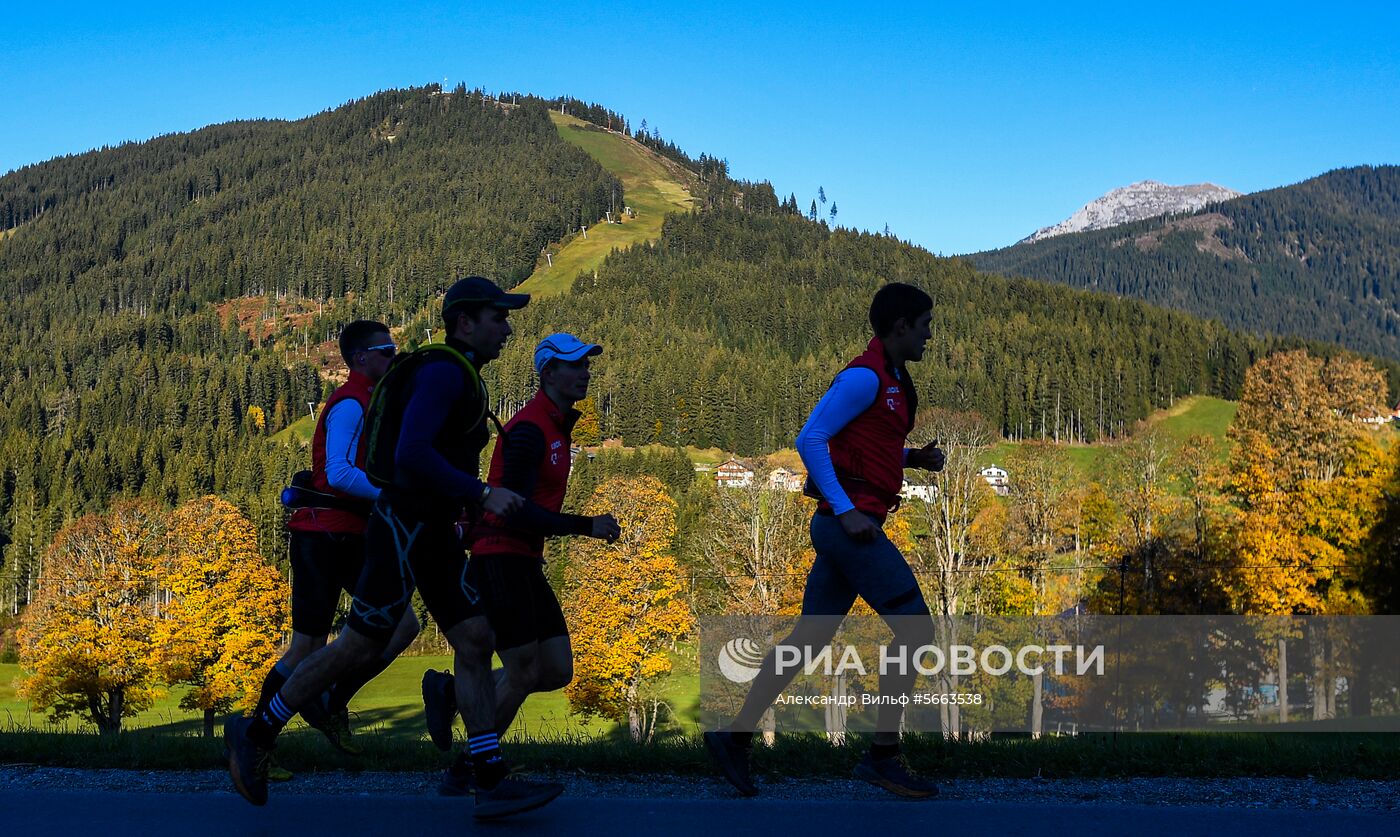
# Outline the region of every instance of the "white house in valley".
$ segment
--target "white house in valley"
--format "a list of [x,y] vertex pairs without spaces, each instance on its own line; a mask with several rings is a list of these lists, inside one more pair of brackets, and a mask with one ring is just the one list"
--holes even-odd
[[937,494],[936,484],[911,484],[908,479],[904,479],[899,495],[904,500],[918,499],[924,502],[932,502]]
[[979,474],[998,496],[1005,496],[1009,493],[1008,472],[994,463],[980,470]]
[[768,487],[773,490],[784,490],[790,492],[798,492],[802,490],[806,479],[806,474],[780,466],[771,471],[768,478]]
[[752,468],[747,464],[737,459],[730,459],[717,467],[714,472],[717,486],[721,488],[738,488],[749,487],[753,482],[755,474]]

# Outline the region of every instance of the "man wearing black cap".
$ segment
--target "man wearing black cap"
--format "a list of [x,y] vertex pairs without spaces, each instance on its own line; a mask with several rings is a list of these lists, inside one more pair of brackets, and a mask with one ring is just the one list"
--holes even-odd
[[[580,414],[573,406],[587,395],[592,358],[603,350],[568,333],[555,333],[538,343],[533,362],[541,384],[537,394],[513,416],[496,443],[487,484],[514,491],[530,499],[516,513],[503,517],[488,513],[470,529],[471,556],[467,576],[482,595],[489,631],[477,632],[481,639],[494,635],[494,649],[504,665],[497,678],[490,669],[492,645],[478,647],[469,668],[457,668],[457,678],[478,682],[470,691],[493,694],[495,700],[481,705],[479,724],[486,724],[494,705],[493,731],[484,734],[471,727],[467,748],[459,753],[439,788],[444,795],[463,795],[472,791],[475,760],[471,755],[506,731],[528,694],[561,689],[572,680],[573,670],[569,632],[560,605],[544,574],[544,542],[547,537],[574,535],[615,541],[621,530],[611,514],[588,516],[561,513],[571,466],[572,429]],[[452,675],[429,670],[422,681],[429,735],[442,750],[451,747],[456,688]]]
[[[448,337],[445,344],[425,347],[398,361],[376,388],[364,433],[368,434],[365,472],[383,490],[374,506],[366,533],[366,559],[344,632],[333,643],[305,660],[259,717],[230,719],[224,728],[234,786],[253,804],[265,804],[267,757],[281,728],[301,704],[314,698],[344,672],[359,667],[380,654],[417,589],[457,654],[457,666],[465,665],[461,649],[476,647],[481,601],[466,575],[466,559],[454,527],[465,507],[506,517],[518,509],[524,498],[504,488],[490,488],[478,478],[480,454],[488,441],[488,396],[478,370],[497,357],[512,331],[507,316],[529,302],[528,294],[506,294],[484,277],[469,277],[454,284],[443,298],[442,314]],[[511,778],[497,746],[474,758],[478,788],[475,816],[485,820],[545,805],[563,790],[557,783],[534,783]],[[470,708],[481,698],[459,684],[458,705]],[[468,730],[475,733],[481,725],[466,717]]]

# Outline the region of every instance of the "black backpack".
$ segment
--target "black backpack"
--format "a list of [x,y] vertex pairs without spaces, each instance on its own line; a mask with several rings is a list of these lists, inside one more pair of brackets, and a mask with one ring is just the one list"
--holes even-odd
[[466,378],[481,394],[481,411],[470,424],[473,428],[487,416],[486,395],[478,371],[462,353],[446,344],[428,344],[410,353],[396,356],[385,376],[376,384],[365,416],[366,455],[364,470],[371,483],[381,488],[393,485],[395,477],[395,456],[405,408],[408,385],[415,371],[429,361],[448,359],[460,366]]

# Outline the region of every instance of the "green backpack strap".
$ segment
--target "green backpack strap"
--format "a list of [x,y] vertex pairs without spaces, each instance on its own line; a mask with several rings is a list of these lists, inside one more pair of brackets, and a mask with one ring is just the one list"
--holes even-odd
[[448,344],[441,343],[423,345],[416,351],[424,352],[428,350],[443,350],[451,354],[468,372],[468,376],[476,386],[481,399],[482,411],[472,421],[471,426],[475,427],[484,417],[489,418],[497,428],[498,433],[504,434],[504,429],[500,421],[488,405],[489,395],[481,378],[479,372],[466,356]]
[[[406,372],[419,368],[435,353],[443,353],[461,367],[478,392],[482,410],[471,420],[470,427],[474,427],[486,417],[490,417],[500,431],[502,425],[487,405],[488,395],[478,370],[462,352],[444,343],[430,343],[398,358],[374,388],[366,415],[365,431],[367,452],[364,471],[372,483],[382,488],[393,482],[392,454],[380,448],[388,441],[386,434],[390,424],[395,425],[391,434],[396,444],[399,429],[398,422],[386,419],[389,402],[400,396]],[[401,410],[397,416],[401,421]]]

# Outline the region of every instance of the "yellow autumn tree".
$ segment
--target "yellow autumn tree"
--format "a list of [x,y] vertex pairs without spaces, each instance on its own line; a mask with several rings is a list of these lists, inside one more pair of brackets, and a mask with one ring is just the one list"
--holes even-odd
[[266,431],[266,414],[262,407],[255,405],[250,405],[247,410],[247,418],[249,422],[256,431],[260,433]]
[[172,515],[168,541],[161,567],[160,587],[170,595],[155,625],[153,663],[167,682],[188,684],[192,689],[181,699],[181,708],[203,712],[205,734],[212,737],[215,714],[229,711],[241,702],[246,708],[254,702],[262,676],[277,656],[289,622],[289,587],[279,573],[266,563],[257,549],[255,526],[232,504],[211,495],[182,504]]
[[588,539],[578,547],[567,574],[565,603],[575,654],[575,677],[565,690],[573,712],[621,721],[625,719],[634,742],[651,741],[660,715],[666,707],[658,681],[671,671],[670,649],[693,628],[694,620],[685,598],[684,576],[673,554],[676,525],[676,504],[659,480],[645,476],[610,479],[597,487],[582,512],[588,515],[612,513],[622,527],[622,537],[614,544]]
[[57,722],[74,715],[95,725],[104,735],[121,731],[122,720],[150,706],[158,692],[155,671],[150,663],[155,603],[155,572],[164,527],[163,514],[150,503],[128,501],[117,504],[108,514],[83,516],[60,531],[46,553],[43,578],[34,602],[26,609],[19,632],[22,667],[26,673],[19,693]]
[[596,403],[590,396],[581,401],[577,405],[580,415],[572,430],[572,438],[574,443],[581,446],[597,446],[602,440],[600,421]]
[[1235,609],[1248,614],[1309,614],[1358,612],[1367,608],[1360,593],[1364,542],[1381,515],[1385,462],[1384,452],[1359,419],[1375,413],[1385,396],[1385,379],[1376,368],[1353,358],[1338,357],[1324,361],[1301,350],[1273,355],[1257,362],[1247,373],[1239,411],[1229,432],[1237,443],[1230,462],[1230,490],[1239,508],[1230,532],[1232,560],[1224,575]]

